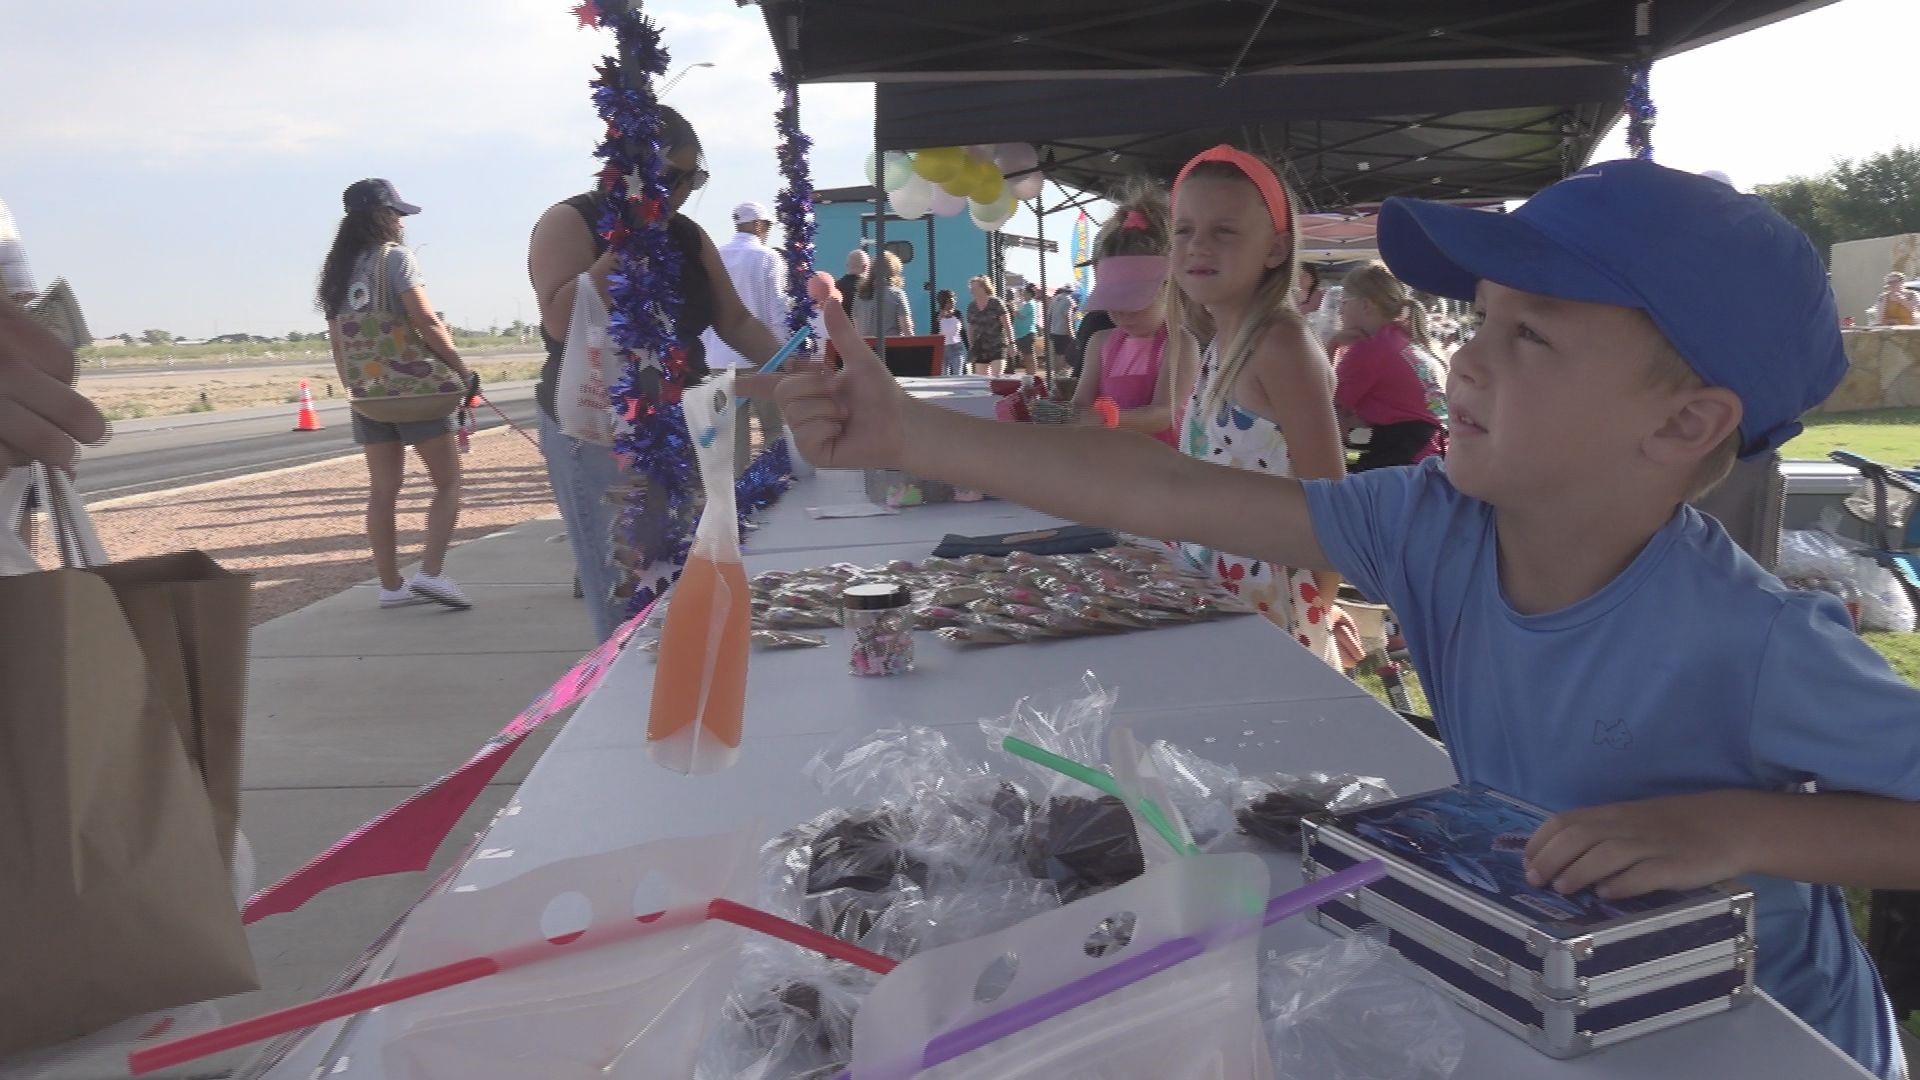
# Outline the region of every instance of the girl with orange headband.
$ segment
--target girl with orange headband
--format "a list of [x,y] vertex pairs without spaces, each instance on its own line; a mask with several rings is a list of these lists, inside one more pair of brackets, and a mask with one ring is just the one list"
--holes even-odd
[[[1271,164],[1223,144],[1194,157],[1181,171],[1173,189],[1172,273],[1187,302],[1203,309],[1214,327],[1185,416],[1182,447],[1198,459],[1281,476],[1339,479],[1344,473],[1344,457],[1334,410],[1332,369],[1318,341],[1295,306],[1292,293],[1299,274],[1292,196]],[[1183,553],[1292,634],[1305,647],[1338,668],[1344,666],[1330,632],[1339,575],[1311,574],[1187,543]]]
[[1103,397],[1115,403],[1118,428],[1149,434],[1169,446],[1176,446],[1177,407],[1184,402],[1197,366],[1198,343],[1186,329],[1169,321],[1168,270],[1170,242],[1170,210],[1164,189],[1145,180],[1134,182],[1114,199],[1117,209],[1095,238],[1095,286],[1088,300],[1089,309],[1106,311],[1115,325],[1088,338],[1087,359],[1072,402],[1085,422],[1102,423],[1094,404]]

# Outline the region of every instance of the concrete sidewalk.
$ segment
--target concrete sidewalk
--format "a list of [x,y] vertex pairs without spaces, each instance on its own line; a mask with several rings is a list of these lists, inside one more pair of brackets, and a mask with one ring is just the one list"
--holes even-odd
[[[425,605],[382,611],[372,581],[262,625],[253,634],[241,824],[255,852],[259,887],[278,880],[349,832],[463,762],[595,644],[582,601],[572,598],[573,565],[560,520],[551,516],[467,543],[451,551],[446,567],[475,603],[463,613]],[[264,989],[221,1002],[228,1022],[311,999],[397,918],[503,805],[564,719],[556,719],[524,744],[444,844],[432,871],[350,883],[324,893],[296,912],[269,917],[248,929]],[[212,1076],[247,1059],[237,1052],[184,1067],[174,1075]]]

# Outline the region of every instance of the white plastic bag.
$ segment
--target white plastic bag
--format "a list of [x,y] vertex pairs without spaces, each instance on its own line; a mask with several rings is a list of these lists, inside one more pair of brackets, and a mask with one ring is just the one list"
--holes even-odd
[[619,361],[608,333],[609,313],[590,274],[582,273],[578,278],[555,396],[555,412],[561,431],[572,438],[609,447],[613,441],[613,424],[610,388],[618,376]]
[[[852,1080],[1129,1080],[1268,1080],[1271,1064],[1256,1010],[1258,930],[1269,884],[1266,866],[1256,855],[1240,853],[1196,856],[1156,869],[1127,884],[987,936],[918,954],[881,980],[855,1019]],[[1109,979],[1143,967],[1155,973],[1074,1006],[1085,979]],[[1028,1027],[1024,1022],[1042,1013],[1051,1014]]]

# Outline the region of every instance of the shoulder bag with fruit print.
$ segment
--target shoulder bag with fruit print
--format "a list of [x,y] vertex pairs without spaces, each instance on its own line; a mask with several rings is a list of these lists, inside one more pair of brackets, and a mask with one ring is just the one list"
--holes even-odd
[[404,423],[436,420],[452,414],[464,398],[460,378],[449,366],[431,354],[403,311],[387,310],[386,270],[389,254],[396,245],[386,243],[375,256],[370,295],[362,311],[347,310],[330,321],[339,345],[336,367],[354,410],[367,419],[387,423]]

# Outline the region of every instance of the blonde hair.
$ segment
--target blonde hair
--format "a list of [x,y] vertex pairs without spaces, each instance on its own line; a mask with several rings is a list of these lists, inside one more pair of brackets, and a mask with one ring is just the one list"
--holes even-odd
[[857,295],[862,299],[871,299],[879,289],[879,280],[884,274],[886,287],[895,288],[904,287],[904,276],[902,266],[897,256],[892,251],[884,251],[880,256],[874,268],[860,285]]
[[[1166,190],[1159,184],[1144,178],[1131,178],[1124,183],[1108,197],[1116,209],[1096,234],[1093,247],[1096,259],[1112,256],[1153,255],[1166,256],[1171,252],[1171,206]],[[1128,227],[1127,220],[1133,212],[1145,219],[1145,227]]]
[[[1212,417],[1229,402],[1232,387],[1269,331],[1281,323],[1291,323],[1304,329],[1304,322],[1292,295],[1299,275],[1298,231],[1290,215],[1285,232],[1285,258],[1279,266],[1267,270],[1257,284],[1243,320],[1232,339],[1224,344],[1215,341],[1217,366],[1200,406],[1202,417]],[[1189,313],[1183,297],[1171,306],[1168,323],[1189,326],[1202,341],[1211,336],[1211,321],[1198,304]],[[1253,182],[1238,168],[1228,163],[1208,161],[1198,164],[1187,176],[1231,178],[1254,187]],[[1277,165],[1265,158],[1260,158],[1274,176],[1286,198],[1290,214],[1298,199]]]
[[996,297],[995,288],[990,278],[984,275],[979,275],[969,279],[968,283],[969,287],[976,285],[981,286],[986,295],[990,298]]
[[1444,362],[1427,326],[1427,310],[1406,285],[1397,279],[1383,263],[1375,261],[1349,272],[1343,280],[1345,294],[1367,301],[1389,319],[1406,327],[1413,342],[1437,360]]
[[[1653,388],[1677,392],[1702,388],[1707,384],[1651,320],[1645,316],[1646,327],[1657,343],[1645,371],[1646,384]],[[1737,461],[1742,444],[1742,434],[1736,427],[1696,465],[1682,500],[1690,503],[1704,496],[1727,478]]]

